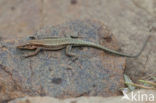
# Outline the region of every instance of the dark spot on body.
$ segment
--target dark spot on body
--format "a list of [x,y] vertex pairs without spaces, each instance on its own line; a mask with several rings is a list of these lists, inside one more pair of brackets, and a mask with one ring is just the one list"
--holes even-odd
[[55,84],[60,84],[62,82],[62,78],[54,78],[50,81]]

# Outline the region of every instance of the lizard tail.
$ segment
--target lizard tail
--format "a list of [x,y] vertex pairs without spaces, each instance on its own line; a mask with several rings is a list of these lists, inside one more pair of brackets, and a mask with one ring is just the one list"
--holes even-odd
[[130,55],[119,52],[105,47],[104,46],[93,43],[89,43],[92,44],[87,46],[91,46],[96,48],[101,49],[107,52],[117,55],[131,58],[136,58],[141,55],[142,52],[146,46],[148,41],[149,41],[149,40],[151,36],[149,35],[145,41],[140,51],[135,55]]

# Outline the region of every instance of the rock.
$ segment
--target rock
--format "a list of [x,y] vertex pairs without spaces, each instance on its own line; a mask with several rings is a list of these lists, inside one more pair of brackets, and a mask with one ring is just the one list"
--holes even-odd
[[[135,82],[140,79],[144,79],[146,77],[156,76],[155,66],[156,68],[156,49],[156,45],[155,41],[156,39],[155,4],[155,0],[90,0],[90,2],[82,0],[78,0],[76,4],[71,4],[71,1],[61,0],[62,1],[56,0],[41,0],[37,1],[31,0],[11,0],[13,1],[0,0],[0,25],[0,39],[6,43],[8,48],[16,53],[15,47],[13,48],[15,44],[17,44],[21,37],[25,37],[35,33],[43,27],[48,25],[61,24],[72,19],[79,19],[81,20],[85,18],[90,18],[100,20],[109,27],[111,31],[119,42],[121,48],[123,52],[130,54],[134,54],[141,48],[142,44],[148,35],[151,34],[153,36],[151,40],[148,44],[143,53],[139,58],[135,59],[127,59],[125,72]],[[18,71],[14,71],[13,77],[17,82],[20,77],[18,73],[19,70],[24,78],[22,70],[16,69]],[[13,62],[11,60],[7,65],[3,65],[10,71],[12,71],[12,66]],[[58,78],[54,78],[50,80],[56,83],[61,83],[62,79]],[[8,53],[8,49],[3,46],[0,50],[4,49],[2,50],[5,55]],[[104,37],[107,43],[103,43],[111,48],[112,47],[106,44],[111,40],[108,36]],[[27,73],[29,77],[31,73],[29,69],[26,73]],[[27,76],[25,80],[29,82],[28,77]],[[26,81],[21,83],[25,86]],[[10,54],[9,58],[14,58],[10,56],[15,54]],[[53,52],[52,54],[54,57],[56,53]],[[70,70],[71,66],[68,66],[68,70]],[[9,56],[3,56],[5,59]],[[41,93],[42,96],[46,93]],[[37,88],[41,88],[42,92],[42,86]],[[116,44],[115,42],[110,45]],[[0,48],[1,46],[1,40],[0,42]],[[112,46],[115,49],[116,46]],[[22,58],[18,61],[23,60]],[[38,92],[34,94],[39,94]]]
[[[21,50],[16,49],[16,46],[22,44],[30,38],[18,38],[15,40],[3,40],[2,45],[0,49],[0,64],[5,66],[7,69],[7,71],[12,78],[20,87],[20,88],[24,94],[34,96],[49,96],[62,98],[69,97],[77,97],[85,95],[86,96],[115,96],[120,94],[119,89],[124,86],[123,73],[125,66],[125,58],[118,56],[113,55],[97,49],[88,47],[76,47],[71,51],[79,55],[78,59],[73,61],[73,58],[65,55],[65,50],[55,51],[41,51],[38,55],[31,57],[27,58],[23,58],[22,55],[33,51]],[[76,20],[59,25],[45,28],[38,32],[33,36],[37,38],[44,38],[54,36],[58,36],[62,37],[66,35],[70,35],[76,33],[85,40],[91,41],[96,43],[100,43],[102,45],[115,50],[119,49],[116,41],[113,35],[105,25],[100,22],[92,20]]]

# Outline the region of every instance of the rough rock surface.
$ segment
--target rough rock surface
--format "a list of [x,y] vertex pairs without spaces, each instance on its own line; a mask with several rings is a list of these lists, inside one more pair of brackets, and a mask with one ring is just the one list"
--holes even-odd
[[[77,97],[85,95],[90,96],[114,96],[120,94],[119,89],[124,86],[123,79],[123,73],[125,66],[125,58],[118,56],[113,55],[97,49],[88,47],[76,47],[71,51],[75,53],[79,56],[77,60],[73,60],[73,58],[65,55],[65,50],[55,51],[42,51],[37,55],[33,57],[25,58],[21,56],[25,53],[26,54],[33,51],[21,50],[16,49],[16,46],[26,41],[31,38],[21,38],[17,40],[3,40],[1,45],[0,52],[0,64],[6,67],[9,74],[17,85],[20,89],[16,90],[21,90],[24,94],[31,95],[37,95],[58,97],[62,98],[69,97]],[[56,37],[62,37],[70,35],[74,35],[74,33],[79,33],[75,35],[77,35],[83,39],[89,41],[95,42],[113,49],[117,50],[118,48],[117,42],[113,36],[113,35],[105,25],[97,21],[87,20],[77,20],[56,26],[48,27],[45,28],[33,35],[33,36],[37,38]],[[1,72],[6,72],[3,68]],[[5,79],[5,77],[2,78]]]
[[4,103],[11,100],[15,98],[22,97],[26,96],[26,94],[24,94],[24,93],[21,89],[17,82],[16,81],[12,76],[12,75],[8,70],[8,68],[0,64],[0,102],[3,103]]
[[155,0],[88,0],[74,0],[77,1],[73,4],[71,0],[36,0],[38,1],[30,0],[14,0],[10,1],[4,0],[0,0],[0,25],[0,37],[5,38],[11,39],[19,37],[24,37],[35,33],[39,30],[45,26],[57,24],[61,24],[67,21],[74,19],[81,19],[88,18],[100,20],[106,24],[115,35],[119,42],[120,40],[121,48],[124,52],[133,54],[137,52],[140,48],[146,37],[150,34],[154,35],[153,36],[152,40],[149,42],[147,47],[143,54],[136,60],[132,59],[128,59],[126,67],[126,72],[135,82],[143,77],[152,75],[156,75],[155,69],[156,65],[155,60],[156,62],[156,48],[154,48],[156,45],[154,42],[156,39],[155,35],[156,35]]
[[[135,83],[139,79],[143,79],[144,77],[155,76],[156,72],[155,68],[156,66],[156,42],[155,44],[156,38],[156,21],[155,14],[156,16],[155,9],[156,5],[155,4],[155,0],[70,0],[14,0],[0,0],[0,39],[6,40],[11,42],[10,45],[13,43],[10,39],[15,39],[21,37],[25,37],[33,34],[41,28],[48,25],[61,24],[72,19],[81,19],[88,18],[100,20],[106,24],[115,35],[116,39],[120,42],[122,50],[127,53],[132,53],[137,52],[140,48],[142,43],[149,34],[152,34],[152,38],[142,55],[136,59],[127,59],[126,68],[126,72],[133,80]],[[3,47],[3,50],[8,50]],[[9,70],[12,68],[8,69]]]
[[133,2],[137,7],[142,9],[146,11],[151,15],[155,17],[156,17],[156,1],[154,0],[133,0]]

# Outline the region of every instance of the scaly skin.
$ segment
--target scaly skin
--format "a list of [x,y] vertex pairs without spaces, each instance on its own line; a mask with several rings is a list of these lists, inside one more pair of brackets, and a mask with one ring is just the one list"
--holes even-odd
[[70,53],[70,51],[72,46],[76,46],[79,47],[79,46],[90,47],[96,48],[110,53],[117,55],[131,58],[135,58],[139,56],[142,52],[144,49],[146,45],[148,40],[149,40],[150,36],[148,36],[148,37],[144,43],[143,46],[139,52],[135,55],[130,55],[119,52],[105,47],[99,44],[93,43],[94,42],[85,41],[80,39],[72,38],[57,38],[45,39],[35,40],[31,40],[27,43],[23,45],[17,46],[17,48],[22,49],[27,49],[36,50],[35,52],[29,55],[25,56],[26,57],[32,56],[38,54],[39,51],[42,50],[57,50],[62,49],[66,47],[67,50],[66,51],[68,55],[73,56],[76,54]]

